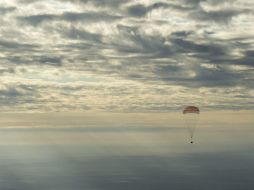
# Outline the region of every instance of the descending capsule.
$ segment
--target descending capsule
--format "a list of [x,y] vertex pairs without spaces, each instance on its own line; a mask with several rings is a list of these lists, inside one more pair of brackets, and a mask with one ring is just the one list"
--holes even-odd
[[193,138],[194,138],[194,134],[198,119],[199,118],[200,110],[198,107],[194,106],[188,106],[184,108],[182,112],[183,113],[186,126],[188,129],[190,136],[190,143],[192,144],[194,143]]

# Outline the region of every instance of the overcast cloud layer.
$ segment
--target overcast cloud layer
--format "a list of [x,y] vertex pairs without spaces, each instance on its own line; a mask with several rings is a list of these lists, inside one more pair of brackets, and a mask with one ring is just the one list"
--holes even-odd
[[254,33],[254,2],[249,0],[144,0],[3,0],[0,3],[0,74],[1,78],[0,91],[0,106],[2,111],[55,111],[78,110],[93,110],[123,112],[152,112],[176,110],[187,104],[194,104],[206,109],[254,109]]

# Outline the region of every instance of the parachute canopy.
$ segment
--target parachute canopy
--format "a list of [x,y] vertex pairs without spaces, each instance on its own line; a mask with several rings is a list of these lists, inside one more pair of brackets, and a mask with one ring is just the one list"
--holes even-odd
[[199,114],[200,112],[199,108],[195,106],[188,106],[183,109],[183,114],[194,113]]
[[190,143],[194,144],[192,143],[194,142],[193,139],[195,130],[197,123],[197,119],[198,121],[200,111],[198,107],[194,106],[188,106],[184,108],[182,112],[184,116],[184,119],[190,135]]

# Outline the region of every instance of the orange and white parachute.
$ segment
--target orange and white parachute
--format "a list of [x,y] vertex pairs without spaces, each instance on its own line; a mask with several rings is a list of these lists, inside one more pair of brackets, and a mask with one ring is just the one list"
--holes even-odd
[[191,140],[190,143],[191,143],[195,142],[193,140],[195,130],[197,123],[199,117],[198,117],[200,113],[200,109],[198,107],[194,106],[188,106],[184,108],[182,112],[184,116],[184,119],[190,135]]
[[183,114],[194,113],[199,114],[200,112],[199,108],[195,106],[188,106],[184,108],[183,113]]

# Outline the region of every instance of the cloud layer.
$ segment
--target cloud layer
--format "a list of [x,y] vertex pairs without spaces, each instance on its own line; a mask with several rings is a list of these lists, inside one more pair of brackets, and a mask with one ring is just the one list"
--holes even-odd
[[0,93],[0,106],[2,111],[45,111],[92,110],[122,112],[152,112],[176,110],[187,104],[194,104],[209,109],[253,109],[254,88],[254,49],[253,45],[254,39],[253,33],[254,29],[254,3],[250,0],[182,0],[178,1],[148,0],[137,1],[133,0],[73,0],[40,1],[26,0],[12,0],[0,2],[0,20],[1,24],[0,33],[0,72],[1,76]]

